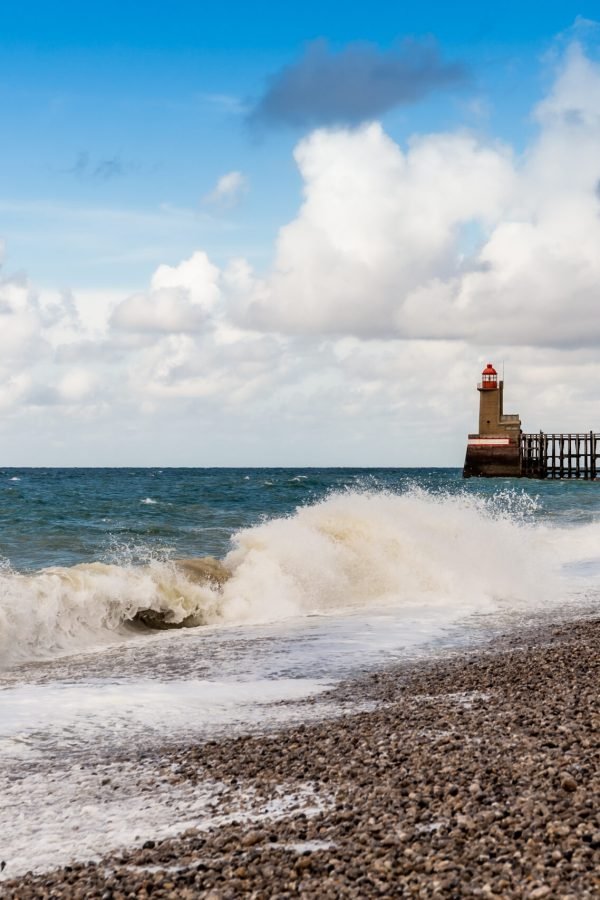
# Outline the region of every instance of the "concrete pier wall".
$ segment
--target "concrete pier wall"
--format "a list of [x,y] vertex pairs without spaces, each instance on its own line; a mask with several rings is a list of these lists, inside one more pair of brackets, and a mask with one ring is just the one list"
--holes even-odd
[[503,436],[486,435],[484,440],[480,435],[469,435],[463,473],[463,477],[521,477],[521,461],[520,442]]

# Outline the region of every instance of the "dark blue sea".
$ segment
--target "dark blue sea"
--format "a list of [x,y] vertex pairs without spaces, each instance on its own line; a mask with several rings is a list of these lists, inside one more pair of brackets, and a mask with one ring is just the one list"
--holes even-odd
[[600,514],[600,491],[596,482],[550,482],[485,479],[463,480],[459,469],[158,469],[50,469],[0,469],[0,556],[17,571],[32,571],[46,567],[114,559],[121,552],[143,562],[149,552],[181,556],[226,555],[236,532],[275,517],[291,516],[298,507],[316,503],[337,492],[404,492],[416,487],[433,494],[471,494],[486,498],[499,498],[500,506],[526,496],[536,501],[531,515],[541,521],[555,521],[570,525],[596,521]]
[[[275,729],[291,719],[338,714],[325,695],[330,686],[370,668],[481,645],[490,634],[541,618],[580,616],[597,607],[600,585],[600,485],[595,483],[463,479],[456,469],[122,469],[0,469],[0,826],[12,863],[6,876],[79,858],[92,858],[134,839],[173,833],[208,817],[202,797],[184,795],[166,780],[149,794],[139,787],[147,776],[121,762],[131,752],[251,730]],[[120,784],[117,794],[102,786]]]

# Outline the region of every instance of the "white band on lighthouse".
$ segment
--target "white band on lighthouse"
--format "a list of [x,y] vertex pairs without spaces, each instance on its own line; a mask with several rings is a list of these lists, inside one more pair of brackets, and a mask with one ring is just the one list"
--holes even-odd
[[510,438],[468,438],[468,446],[485,446],[489,447],[496,446],[506,446],[510,444]]

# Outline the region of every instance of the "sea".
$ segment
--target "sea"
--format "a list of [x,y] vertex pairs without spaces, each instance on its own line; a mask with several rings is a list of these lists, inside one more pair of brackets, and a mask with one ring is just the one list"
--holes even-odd
[[[250,731],[269,732],[290,722],[340,714],[327,691],[340,682],[377,667],[479,648],[493,634],[541,619],[590,615],[600,599],[600,484],[578,481],[463,480],[458,469],[145,468],[0,469],[0,860],[6,862],[1,879],[78,860],[96,859],[116,847],[176,833],[216,816],[209,794],[190,793],[165,776],[157,783],[155,754],[162,749]],[[219,559],[228,578],[206,582],[180,560]]]

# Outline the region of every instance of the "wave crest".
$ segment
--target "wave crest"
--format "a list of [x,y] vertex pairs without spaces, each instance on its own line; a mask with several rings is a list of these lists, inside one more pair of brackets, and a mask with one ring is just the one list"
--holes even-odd
[[388,606],[438,605],[455,609],[457,616],[473,610],[541,602],[556,592],[556,557],[545,530],[530,523],[528,502],[500,495],[487,501],[472,495],[443,496],[415,490],[401,495],[378,492],[345,492],[296,510],[294,514],[242,530],[232,537],[232,549],[222,562],[208,558],[176,561],[152,560],[141,566],[98,563],[50,568],[31,575],[0,570],[0,658],[6,662],[74,651],[113,638],[136,621],[155,626],[257,623],[301,615]]

